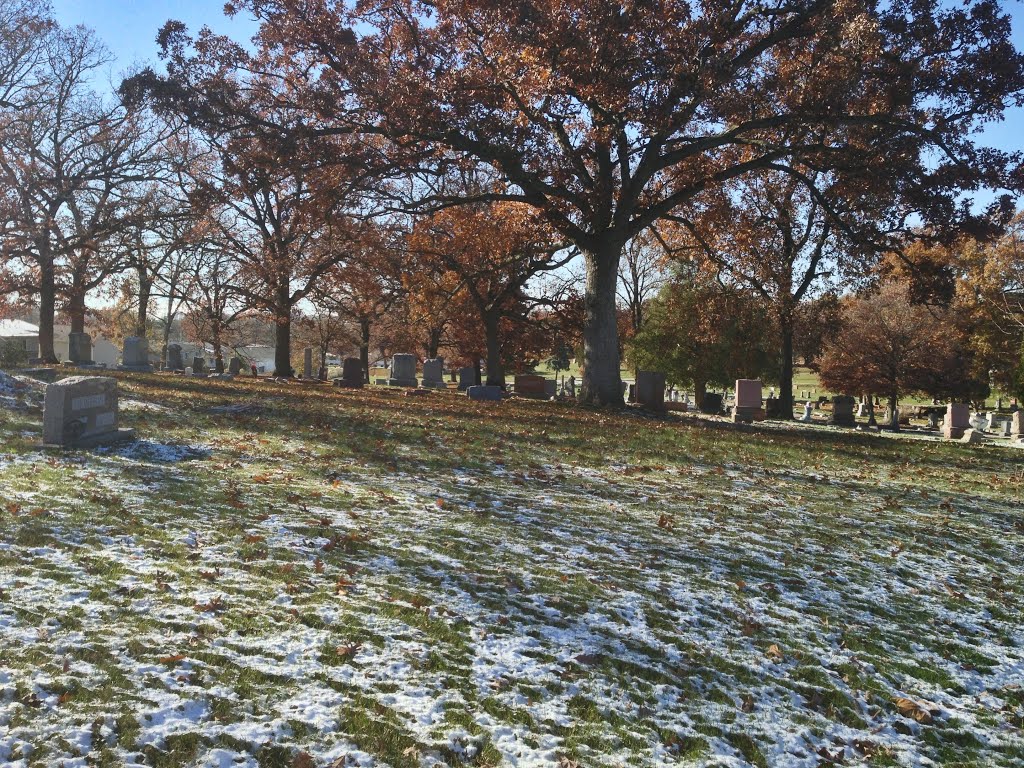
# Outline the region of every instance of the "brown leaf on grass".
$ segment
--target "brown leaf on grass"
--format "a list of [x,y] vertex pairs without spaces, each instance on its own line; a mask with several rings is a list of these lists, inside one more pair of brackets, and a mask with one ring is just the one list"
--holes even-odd
[[183,654],[174,654],[159,658],[157,662],[164,664],[169,664],[176,663],[185,659],[187,657]]
[[227,609],[222,596],[216,596],[208,602],[203,604],[198,603],[194,605],[193,610],[200,613],[209,612],[218,613]]
[[72,691],[67,691],[60,695],[58,699],[58,705],[63,705],[68,703],[72,698]]
[[10,502],[6,504],[6,511],[13,516],[17,517],[22,510],[22,506],[16,502]]
[[754,695],[748,693],[742,696],[741,710],[745,713],[751,713],[755,707]]
[[766,651],[766,656],[771,660],[775,662],[780,662],[784,659],[784,655],[780,648],[777,644],[771,644]]
[[940,708],[933,703],[925,701],[917,701],[903,697],[894,697],[892,700],[900,714],[923,724],[928,724],[932,722],[934,716],[940,712]]
[[314,564],[314,569],[316,573],[320,574],[324,573],[325,565],[320,557],[316,557]]
[[575,657],[575,661],[583,665],[594,666],[600,663],[604,658],[602,654],[590,654],[584,653]]
[[657,525],[660,528],[670,531],[674,529],[675,524],[675,520],[673,516],[664,513],[660,515]]
[[948,593],[952,596],[958,599],[963,600],[967,599],[966,593],[956,589],[949,584],[943,581],[943,586]]
[[359,642],[343,645],[336,647],[335,652],[339,657],[352,657],[362,648],[363,644]]
[[300,751],[294,756],[292,763],[292,768],[316,768],[316,763],[312,755],[304,751]]

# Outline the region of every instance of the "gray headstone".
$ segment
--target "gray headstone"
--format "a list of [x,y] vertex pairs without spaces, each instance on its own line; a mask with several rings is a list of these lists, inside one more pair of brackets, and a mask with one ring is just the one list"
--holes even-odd
[[1010,432],[1012,436],[1019,436],[1024,435],[1024,411],[1018,410],[1013,412],[1010,423],[1011,427]]
[[465,391],[470,387],[476,385],[476,375],[477,369],[471,366],[470,366],[460,368],[458,374],[459,374],[458,389],[460,391]]
[[134,433],[130,430],[118,430],[117,382],[114,378],[102,377],[74,376],[47,385],[44,403],[43,426],[43,442],[48,445],[65,446],[82,446],[102,444],[130,438]]
[[229,362],[228,372],[232,375],[238,375],[241,373],[243,366],[243,361],[237,357],[233,357]]
[[809,401],[804,404],[804,412],[801,421],[804,423],[810,423],[813,421],[814,403]]
[[443,358],[427,359],[423,365],[422,387],[431,388],[447,389],[447,385],[443,379],[443,370],[444,362]]
[[416,367],[417,359],[415,355],[411,354],[395,354],[392,359],[390,374],[387,382],[389,386],[415,387],[419,384],[416,376]]
[[845,395],[841,395],[832,397],[832,414],[829,420],[828,424],[839,426],[852,427],[856,425],[854,411],[856,404],[856,400],[853,396]]
[[91,337],[86,333],[73,332],[69,334],[69,360],[73,363],[83,365],[88,365],[92,364],[92,346]]
[[303,377],[308,379],[312,378],[313,370],[313,347],[306,347],[303,351]]
[[152,371],[152,367],[149,362],[148,341],[145,337],[137,337],[133,336],[124,338],[122,357],[122,365],[118,367],[123,370],[138,371]]
[[205,358],[197,355],[198,356],[194,356],[192,366],[191,366],[193,375],[207,374],[206,367]]

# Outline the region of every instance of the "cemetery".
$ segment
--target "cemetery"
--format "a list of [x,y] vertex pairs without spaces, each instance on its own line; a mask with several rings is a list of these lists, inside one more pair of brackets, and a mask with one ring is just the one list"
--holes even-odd
[[1018,127],[1024,105],[1024,11],[1000,0],[817,3],[644,1],[234,0],[228,3],[0,0],[0,768],[839,768],[1021,768],[1024,764],[1024,158]]

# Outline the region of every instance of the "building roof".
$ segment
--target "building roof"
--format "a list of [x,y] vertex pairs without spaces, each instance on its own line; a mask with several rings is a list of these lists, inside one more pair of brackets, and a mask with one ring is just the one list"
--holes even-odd
[[0,338],[14,338],[37,337],[39,333],[38,326],[19,320],[0,320]]

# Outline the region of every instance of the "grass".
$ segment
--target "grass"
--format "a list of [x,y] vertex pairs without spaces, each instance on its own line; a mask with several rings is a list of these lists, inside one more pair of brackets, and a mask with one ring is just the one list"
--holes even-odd
[[[413,399],[379,387],[349,392],[315,385],[118,375],[122,392],[122,423],[139,431],[136,445],[92,451],[42,451],[38,409],[0,410],[0,763],[18,766],[231,763],[274,766],[337,765],[802,765],[818,762],[1015,766],[1024,760],[1024,659],[1021,484],[1024,451],[886,439],[857,433],[741,429],[691,418],[652,419],[532,400],[478,405],[450,391]],[[240,403],[251,407],[231,414],[214,409]]]

